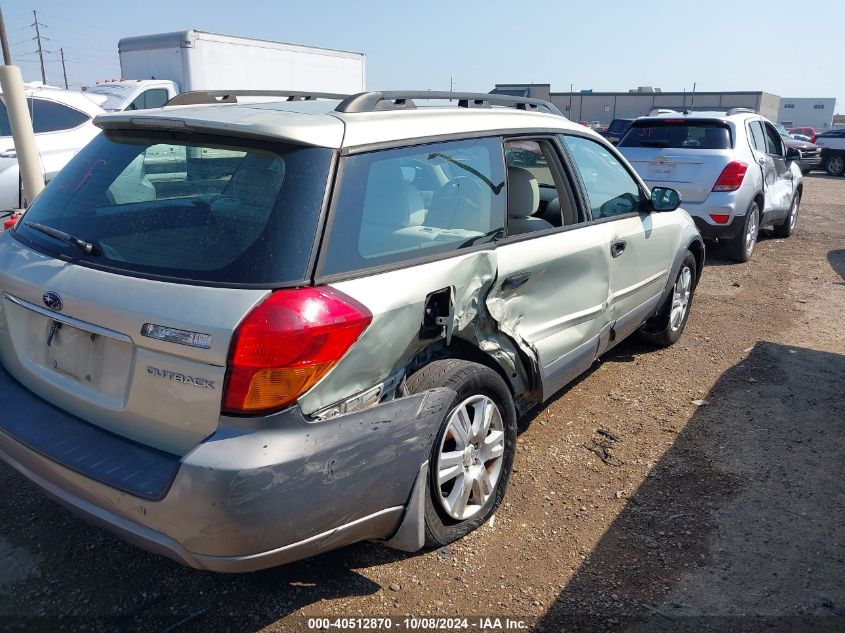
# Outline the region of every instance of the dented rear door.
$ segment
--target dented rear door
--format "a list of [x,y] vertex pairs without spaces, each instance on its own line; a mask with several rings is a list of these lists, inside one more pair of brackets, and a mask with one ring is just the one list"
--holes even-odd
[[601,223],[574,227],[562,232],[542,235],[500,245],[497,249],[497,280],[487,299],[487,307],[502,331],[515,339],[529,356],[537,359],[542,383],[543,399],[548,398],[589,367],[596,358],[602,331],[607,324],[606,308],[609,291],[609,259],[606,253],[610,240],[609,224]]

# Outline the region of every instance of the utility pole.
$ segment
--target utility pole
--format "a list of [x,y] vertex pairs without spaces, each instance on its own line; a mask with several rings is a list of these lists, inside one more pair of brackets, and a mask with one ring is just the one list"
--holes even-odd
[[36,37],[32,39],[37,40],[38,48],[38,55],[39,53],[42,80],[45,85],[47,84],[43,53],[48,51],[44,51],[42,44],[42,39],[46,40],[50,39],[40,35],[40,26],[44,26],[38,21],[36,10],[33,10],[34,22],[31,26],[34,26],[36,31]]
[[0,10],[0,45],[2,45],[3,63],[5,65],[11,65],[11,58],[6,31],[5,24],[2,14],[2,10]]
[[569,114],[571,118],[572,111],[572,95],[574,84],[570,83],[569,103],[568,114]]
[[68,89],[68,82],[66,70],[65,59],[63,51],[63,48],[60,48],[61,61],[62,65],[64,80],[65,89]]

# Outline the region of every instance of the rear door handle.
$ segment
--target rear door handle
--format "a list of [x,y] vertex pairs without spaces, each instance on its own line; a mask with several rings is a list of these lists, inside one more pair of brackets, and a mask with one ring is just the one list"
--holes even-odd
[[611,245],[611,254],[613,258],[619,257],[624,251],[627,245],[626,241],[622,240],[616,240]]
[[525,272],[523,273],[516,274],[507,278],[502,282],[501,287],[502,291],[511,291],[517,289],[525,284],[531,277],[531,272]]

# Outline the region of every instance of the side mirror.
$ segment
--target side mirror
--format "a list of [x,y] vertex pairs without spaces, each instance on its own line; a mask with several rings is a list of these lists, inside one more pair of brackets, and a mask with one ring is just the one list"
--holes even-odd
[[681,205],[681,194],[674,189],[663,187],[654,187],[651,191],[651,204],[654,211],[663,212],[674,211]]
[[799,160],[801,157],[800,151],[796,148],[787,148],[785,157],[786,161],[792,161]]

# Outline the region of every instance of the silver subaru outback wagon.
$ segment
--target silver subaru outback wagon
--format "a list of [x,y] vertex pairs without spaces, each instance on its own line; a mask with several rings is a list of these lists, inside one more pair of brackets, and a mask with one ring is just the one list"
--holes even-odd
[[616,150],[596,134],[566,120],[545,102],[499,96],[369,93],[339,98],[274,95],[274,102],[219,103],[211,93],[183,98],[195,104],[101,116],[96,121],[103,131],[48,186],[13,229],[0,237],[0,456],[64,506],[146,549],[208,571],[249,571],[302,558],[365,538],[409,551],[458,539],[487,520],[503,497],[514,458],[518,418],[587,369],[597,357],[637,330],[658,345],[671,345],[684,329],[704,258],[703,242],[674,189],[648,189]]

